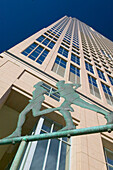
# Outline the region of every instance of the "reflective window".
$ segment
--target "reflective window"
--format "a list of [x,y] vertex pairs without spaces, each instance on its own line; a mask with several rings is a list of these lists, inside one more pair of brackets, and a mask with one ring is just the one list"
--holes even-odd
[[108,170],[113,170],[113,151],[110,150],[106,148],[104,148],[105,153],[106,163]]
[[80,69],[79,69],[76,67],[72,65],[70,65],[70,70],[69,77],[69,81],[73,82],[74,83],[78,83],[79,85],[80,81]]
[[95,78],[88,74],[89,85],[90,89],[90,93],[99,98],[101,98],[100,95],[99,91],[96,80]]
[[47,37],[42,43],[43,44],[46,46],[50,41]]
[[101,83],[102,85],[103,90],[108,104],[113,105],[113,97],[109,87],[105,84]]
[[[70,144],[69,139],[65,138],[61,138],[57,139],[53,139],[37,141],[31,143],[30,141],[24,155],[23,160],[21,164],[20,169],[27,170],[25,169],[34,170],[44,170],[44,169],[48,170],[52,169],[51,170],[57,169],[55,170],[64,170],[69,169],[69,160]],[[44,134],[49,132],[51,133],[56,131],[62,128],[62,125],[59,124],[47,118],[40,118],[37,126],[35,131],[35,135],[38,134]]]
[[[48,50],[41,46],[35,43],[32,44],[32,45],[27,48],[27,49],[22,52],[22,54],[26,55],[27,57],[35,61],[40,64],[42,64],[49,52]],[[40,36],[39,38],[41,39]]]
[[97,70],[99,77],[105,81],[106,81],[104,74],[101,70],[97,69]]
[[85,61],[85,65],[87,70],[94,74],[93,68],[92,65]]
[[37,40],[36,38],[37,41],[42,42],[45,38],[42,34]]
[[71,61],[72,61],[77,64],[80,65],[80,58],[73,54],[71,54]]
[[58,51],[58,53],[62,54],[64,57],[68,58],[68,51],[62,47],[60,47]]
[[42,64],[49,52],[49,51],[45,49],[36,61],[37,63]]
[[55,43],[52,41],[51,41],[48,46],[48,47],[52,49],[54,47]]
[[100,68],[102,67],[96,63],[95,64],[96,66]]
[[51,39],[49,39],[45,37],[42,35],[37,39],[36,40],[45,45],[46,46],[47,46],[52,49],[54,46],[55,44],[56,43],[50,40],[53,39],[56,41],[57,40],[52,37],[52,36],[45,33],[44,34],[49,36]]
[[43,82],[42,87],[46,89],[47,91],[46,95],[47,95],[54,99],[58,101],[60,101],[60,94],[58,92],[53,94],[50,93],[57,91],[55,89],[45,83],[44,84]]
[[[105,69],[106,72],[110,74],[111,74],[111,72]],[[104,67],[105,67],[105,66],[104,65]]]
[[26,49],[21,53],[26,56],[30,53],[31,53],[32,50],[38,46],[36,45],[38,44],[34,43],[32,44]]
[[43,50],[43,47],[39,46],[27,57],[33,60],[37,60],[36,59],[40,54]]
[[66,61],[61,58],[57,56],[57,57],[53,66],[52,71],[53,71],[63,77],[64,77],[66,65]]
[[71,50],[76,54],[79,55],[79,52],[74,49]]
[[92,61],[88,58],[84,56],[84,57],[87,61],[91,62]]
[[108,77],[112,85],[113,85],[113,78],[112,77],[108,75]]

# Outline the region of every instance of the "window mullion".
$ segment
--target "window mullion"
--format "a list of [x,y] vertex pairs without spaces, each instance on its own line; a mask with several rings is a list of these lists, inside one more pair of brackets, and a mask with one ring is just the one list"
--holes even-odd
[[[20,165],[20,170],[22,169],[21,167],[23,166],[25,167],[23,167],[23,170],[29,169],[31,165],[32,160],[35,152],[36,147],[38,143],[38,141],[33,141],[35,142],[29,142],[28,147],[28,151],[29,153],[27,157],[27,154],[25,155],[23,160],[21,166]],[[40,134],[41,130],[44,120],[44,118],[40,118],[39,123],[38,121],[38,125],[35,131],[35,134]]]
[[58,66],[56,70],[56,74],[57,73],[60,66],[61,58],[60,58]]
[[[45,170],[47,159],[49,151],[51,140],[50,138],[48,141],[48,142],[46,151],[44,161],[42,170]],[[50,132],[51,134],[53,132],[54,124],[52,124]]]
[[58,155],[57,159],[57,163],[56,170],[59,170],[59,166],[61,153],[62,140],[62,138],[59,139],[61,139],[59,143]]

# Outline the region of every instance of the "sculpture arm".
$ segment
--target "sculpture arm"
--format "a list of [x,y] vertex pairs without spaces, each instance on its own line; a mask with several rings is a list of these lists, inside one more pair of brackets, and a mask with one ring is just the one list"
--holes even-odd
[[50,92],[50,94],[53,94],[61,92],[63,90],[57,90],[53,92]]
[[73,86],[75,86],[74,90],[75,90],[81,86],[81,84],[73,84]]

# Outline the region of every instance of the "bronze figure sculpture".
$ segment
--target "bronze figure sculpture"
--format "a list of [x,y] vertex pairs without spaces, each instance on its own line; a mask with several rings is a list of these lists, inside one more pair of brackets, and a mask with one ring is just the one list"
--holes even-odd
[[59,92],[61,98],[62,97],[65,99],[63,103],[59,106],[61,107],[53,108],[51,108],[40,111],[41,107],[42,104],[45,98],[44,95],[47,91],[42,87],[43,82],[42,81],[37,83],[38,84],[34,85],[35,89],[33,92],[33,96],[31,100],[29,100],[29,103],[21,113],[20,112],[19,118],[17,124],[16,130],[9,136],[6,138],[18,137],[16,136],[21,136],[22,127],[25,121],[26,115],[31,109],[34,117],[42,115],[55,111],[59,111],[63,116],[66,123],[66,126],[60,130],[66,130],[75,129],[75,127],[73,123],[70,111],[73,112],[74,112],[73,107],[72,109],[71,105],[74,104],[83,108],[85,108],[99,113],[105,116],[106,120],[107,120],[107,124],[109,124],[113,123],[113,112],[108,112],[101,108],[95,105],[91,104],[80,98],[80,95],[74,91],[82,85],[78,84],[72,84],[66,83],[64,82],[66,81],[62,80],[56,83],[58,90],[50,94],[54,94],[58,92]]

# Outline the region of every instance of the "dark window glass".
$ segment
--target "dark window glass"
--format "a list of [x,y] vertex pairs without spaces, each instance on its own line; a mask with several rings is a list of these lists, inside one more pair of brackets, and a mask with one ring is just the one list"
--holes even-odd
[[62,47],[60,47],[58,51],[58,53],[59,53],[66,57],[67,59],[68,57],[68,51]]
[[42,42],[45,38],[42,34],[37,40],[37,41]]
[[54,47],[55,43],[52,41],[51,41],[48,46],[48,47],[52,49]]
[[93,68],[91,64],[90,64],[85,61],[85,65],[87,70],[94,74]]
[[70,73],[71,71],[74,75],[75,74],[80,77],[80,69],[79,69],[76,67],[72,65],[70,65]]
[[105,81],[106,81],[104,74],[101,70],[97,69],[97,70],[99,77]]
[[77,64],[80,65],[80,58],[76,56],[73,54],[71,54],[71,61],[72,61]]
[[108,75],[108,77],[112,85],[113,85],[113,78],[112,77]]

